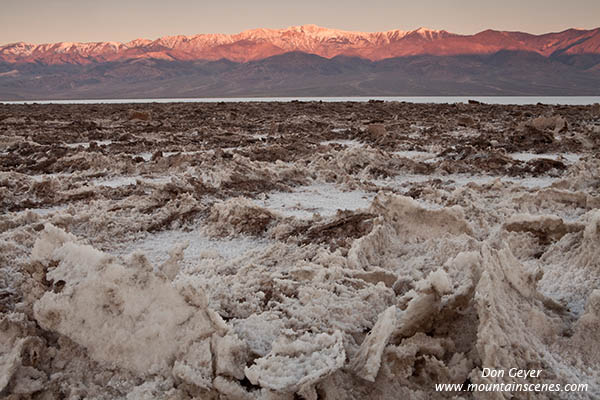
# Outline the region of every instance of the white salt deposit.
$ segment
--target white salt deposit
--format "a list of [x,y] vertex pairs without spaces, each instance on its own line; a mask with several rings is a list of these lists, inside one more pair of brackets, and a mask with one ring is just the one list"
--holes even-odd
[[30,211],[42,216],[61,211],[67,208],[67,206],[65,205],[62,205],[58,206],[43,208],[30,208],[25,211]]
[[140,157],[145,161],[150,161],[152,157],[152,153],[148,152],[143,152],[132,155],[135,157]]
[[568,163],[574,163],[578,162],[581,158],[581,154],[569,153],[562,153],[558,154],[554,153],[549,153],[539,154],[533,153],[521,152],[519,153],[513,153],[507,154],[513,159],[526,162],[537,159],[546,158],[546,159],[559,160]]
[[254,201],[260,206],[284,215],[304,219],[310,219],[315,213],[324,216],[330,216],[335,215],[338,210],[355,210],[364,208],[368,208],[375,194],[358,190],[350,191],[343,191],[334,184],[314,184],[309,186],[305,186],[295,189],[292,193],[284,192],[267,193],[264,199]]
[[322,141],[321,143],[322,145],[337,144],[349,147],[360,147],[364,145],[360,142],[360,141],[352,139],[337,139],[335,140]]
[[30,178],[37,182],[41,182],[45,180],[52,179],[58,179],[65,178],[73,176],[73,174],[71,173],[50,173],[48,174],[43,174],[29,175]]
[[246,237],[238,237],[219,239],[208,237],[199,226],[191,230],[171,230],[154,233],[134,242],[124,244],[117,249],[117,254],[126,255],[139,250],[155,265],[163,264],[169,257],[169,252],[178,244],[188,244],[184,251],[183,263],[187,265],[193,265],[206,256],[217,256],[227,260],[236,258],[249,251],[263,249],[271,244],[271,241],[264,239],[254,239]]
[[407,150],[405,151],[400,151],[392,152],[391,154],[421,162],[432,162],[436,155],[437,154],[429,152],[423,151],[415,151]]
[[166,157],[172,156],[175,155],[193,155],[198,154],[203,152],[200,151],[170,151],[166,152],[163,152],[163,156]]
[[401,191],[406,191],[410,189],[410,184],[427,182],[439,179],[443,184],[448,184],[449,187],[460,187],[470,184],[485,185],[496,181],[500,183],[507,182],[515,184],[529,189],[549,187],[560,179],[546,176],[540,177],[513,177],[482,175],[456,174],[441,175],[435,174],[428,175],[410,174],[403,174],[392,178],[375,180],[372,182],[379,186],[393,189],[397,189]]
[[[163,157],[167,157],[175,155],[194,155],[202,153],[202,151],[166,151],[162,152]],[[151,152],[142,152],[131,155],[134,157],[140,157],[145,161],[149,161],[152,159],[153,153]]]
[[92,181],[91,183],[96,186],[104,186],[113,188],[137,184],[138,181],[141,182],[156,184],[162,184],[170,182],[171,178],[169,177],[144,177],[137,175],[139,176],[119,176],[108,179],[101,179]]
[[[66,147],[73,148],[78,148],[80,147],[86,149],[90,147],[91,142],[80,142],[76,143],[69,143],[65,144]],[[100,141],[95,141],[95,143],[99,146],[103,146],[108,145],[113,143],[113,141],[111,140],[102,140]]]

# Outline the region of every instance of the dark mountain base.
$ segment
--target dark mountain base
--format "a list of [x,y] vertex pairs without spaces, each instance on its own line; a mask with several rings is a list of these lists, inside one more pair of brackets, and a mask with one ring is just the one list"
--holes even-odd
[[186,62],[145,59],[82,65],[0,64],[0,100],[89,99],[116,98],[287,96],[383,96],[472,95],[600,95],[600,70],[598,57],[593,55],[545,57],[535,53],[502,51],[491,55],[440,56],[420,56],[396,58],[373,62],[365,59],[339,56],[331,59],[304,53],[294,52],[246,63],[235,63],[227,60]]

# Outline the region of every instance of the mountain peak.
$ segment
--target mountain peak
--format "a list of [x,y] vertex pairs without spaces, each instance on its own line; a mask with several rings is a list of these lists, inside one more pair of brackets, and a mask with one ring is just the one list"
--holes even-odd
[[414,32],[422,34],[427,34],[435,32],[441,32],[437,30],[433,30],[425,27],[420,27],[415,30],[414,31]]
[[287,28],[288,30],[307,31],[313,31],[311,32],[318,31],[327,30],[327,28],[321,27],[317,25],[313,24],[306,24],[302,25],[296,26],[291,26]]
[[140,38],[138,38],[129,42],[125,43],[126,46],[130,48],[135,47],[145,46],[151,43],[152,43],[152,41],[148,39]]

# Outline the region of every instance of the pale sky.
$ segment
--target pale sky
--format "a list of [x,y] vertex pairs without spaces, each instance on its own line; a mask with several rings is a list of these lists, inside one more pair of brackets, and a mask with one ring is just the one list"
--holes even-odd
[[472,34],[486,29],[515,30],[533,33],[557,32],[572,27],[591,29],[600,26],[600,0],[413,0],[409,1],[397,0],[304,0],[291,2],[282,0],[214,0],[210,2],[183,0],[0,0],[0,44],[22,41],[34,43],[43,43],[63,41],[127,41],[139,38],[154,39],[165,35],[209,33],[236,33],[249,29],[261,27],[278,29],[294,25],[314,24],[331,28],[362,31],[411,30],[422,26],[433,29],[443,29],[455,33]]

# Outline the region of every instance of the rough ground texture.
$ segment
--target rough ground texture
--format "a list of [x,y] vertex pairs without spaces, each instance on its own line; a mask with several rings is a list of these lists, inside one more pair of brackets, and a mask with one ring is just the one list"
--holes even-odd
[[[499,106],[480,104],[435,105],[396,103],[289,103],[101,105],[0,105],[0,397],[12,399],[381,399],[598,398],[600,394],[600,212],[600,113],[597,106]],[[469,393],[435,392],[435,383],[588,383],[587,393]],[[543,370],[537,378],[483,378],[482,368]]]

